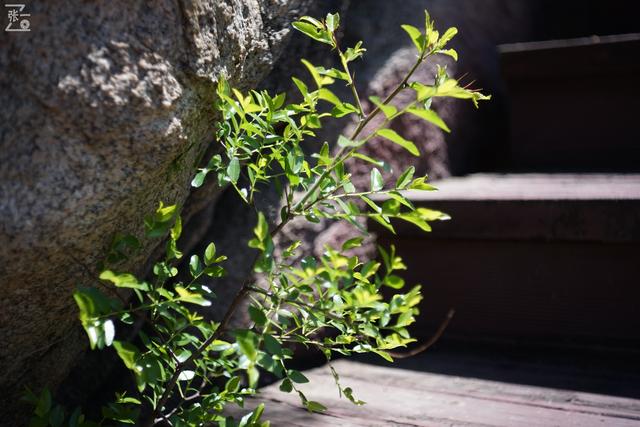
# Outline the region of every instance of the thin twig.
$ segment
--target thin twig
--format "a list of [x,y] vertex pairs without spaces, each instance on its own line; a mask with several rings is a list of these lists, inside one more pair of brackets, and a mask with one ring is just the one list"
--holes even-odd
[[421,353],[425,351],[438,341],[444,332],[453,317],[455,313],[455,309],[450,309],[448,312],[446,317],[436,332],[428,341],[417,347],[407,352],[396,352],[388,351],[387,353],[393,357],[399,359],[411,357]]
[[[158,419],[162,419],[162,408],[164,407],[177,383],[180,374],[216,340],[225,332],[233,316],[251,289],[251,277],[246,279],[234,298],[217,328],[211,336],[206,340],[184,361],[176,365],[175,370],[156,405],[150,417],[140,425],[147,427],[151,427],[156,423]],[[272,237],[280,231],[291,218],[287,217],[269,233]],[[254,266],[260,255],[256,254],[251,265]]]
[[[352,148],[342,159],[341,157],[345,150],[344,147],[339,150],[335,156],[338,160],[325,170],[319,177],[310,189],[294,207],[292,211],[297,212],[306,203],[307,199],[313,195],[318,189],[322,182],[338,164],[342,162],[354,152],[357,148]],[[387,97],[382,103],[382,105],[388,105],[395,97],[398,93],[406,87],[408,81],[427,56],[423,53],[418,58],[416,62],[405,77]],[[375,108],[361,120],[351,136],[350,140],[355,140],[366,126],[375,116],[379,114],[381,110],[380,105]]]

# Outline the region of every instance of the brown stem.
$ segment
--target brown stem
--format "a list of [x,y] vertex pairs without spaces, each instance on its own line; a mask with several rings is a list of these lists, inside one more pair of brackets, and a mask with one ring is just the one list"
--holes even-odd
[[[404,78],[396,87],[385,99],[382,103],[382,105],[388,105],[390,101],[394,99],[399,92],[406,87],[408,81],[414,73],[425,58],[424,52],[420,56],[416,62]],[[354,140],[361,132],[364,128],[380,111],[380,106],[376,106],[376,108],[369,113],[359,124],[352,135],[351,140]]]
[[[141,425],[145,427],[152,427],[158,420],[158,418],[162,419],[161,414],[163,406],[164,407],[177,383],[179,376],[184,369],[192,364],[194,360],[198,357],[216,340],[227,330],[228,325],[236,311],[252,288],[250,278],[247,278],[231,303],[218,327],[211,336],[194,351],[191,356],[181,363],[177,364],[174,372],[166,386],[164,391],[149,418],[143,421]],[[271,237],[275,236],[286,224],[291,219],[288,215],[284,220],[277,225],[270,233]],[[251,265],[255,266],[259,256],[257,253]]]
[[[351,149],[347,155],[342,160],[340,158],[345,148],[341,148],[335,157],[339,159],[324,171],[311,188],[299,202],[294,206],[293,211],[296,212],[302,207],[307,200],[319,187],[323,179],[329,175],[335,166],[343,161],[352,153],[357,149],[355,148]],[[408,81],[427,56],[423,52],[405,77],[389,95],[385,99],[382,103],[383,105],[387,105],[400,91],[406,87]],[[365,127],[381,110],[379,106],[378,106],[361,120],[351,136],[350,140],[355,140]]]
[[438,341],[444,332],[451,320],[455,313],[455,309],[450,309],[445,319],[440,326],[436,332],[428,341],[417,347],[407,352],[395,352],[387,351],[392,357],[400,359],[414,356],[425,351]]

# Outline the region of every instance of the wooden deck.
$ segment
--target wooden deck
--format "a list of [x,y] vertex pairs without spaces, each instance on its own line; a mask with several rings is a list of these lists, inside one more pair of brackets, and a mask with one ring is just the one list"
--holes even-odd
[[[356,397],[367,402],[365,406],[356,406],[339,397],[328,367],[319,367],[305,372],[311,383],[299,385],[309,399],[319,401],[329,408],[324,414],[313,414],[302,409],[297,394],[279,392],[277,383],[262,389],[260,398],[255,399],[266,403],[265,419],[271,420],[272,426],[302,426],[306,427],[327,426],[366,427],[383,426],[553,426],[640,426],[640,399],[587,392],[526,385],[483,379],[386,367],[340,359],[333,365],[340,375],[343,387],[351,387]],[[247,406],[252,409],[256,403],[251,401]],[[635,381],[632,375],[624,381]]]

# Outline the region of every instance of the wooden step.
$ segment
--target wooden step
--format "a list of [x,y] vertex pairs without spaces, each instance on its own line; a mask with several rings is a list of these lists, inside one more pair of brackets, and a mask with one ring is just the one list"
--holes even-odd
[[[560,389],[514,384],[504,382],[377,366],[351,361],[341,360],[333,363],[340,376],[342,386],[352,388],[356,397],[367,402],[365,406],[354,406],[345,399],[340,399],[328,367],[317,368],[304,372],[311,382],[299,386],[310,400],[319,401],[329,409],[321,414],[312,414],[302,408],[297,394],[279,392],[277,383],[262,389],[258,397],[248,402],[247,409],[254,408],[260,401],[266,404],[265,419],[271,420],[273,426],[342,426],[346,427],[403,426],[576,426],[586,427],[611,425],[621,426],[637,426],[640,421],[640,401],[636,399]],[[243,410],[235,409],[235,414],[242,414]]]
[[640,262],[640,175],[475,175],[434,183],[442,190],[432,193],[409,193],[415,205],[441,210],[452,215],[452,221],[433,223],[433,233],[418,233],[410,226],[398,223],[396,236],[371,223],[381,245],[395,244],[408,267],[405,277],[408,283],[423,283],[425,298],[420,322],[414,333],[426,337],[435,330],[450,308],[456,309],[456,314],[448,329],[449,336],[576,345],[606,345],[640,348]]
[[499,47],[502,70],[510,102],[511,152],[511,168],[518,170],[565,170],[640,171],[640,128],[637,123],[637,100],[640,95],[640,87],[636,81],[640,71],[640,33],[609,36],[503,45]]

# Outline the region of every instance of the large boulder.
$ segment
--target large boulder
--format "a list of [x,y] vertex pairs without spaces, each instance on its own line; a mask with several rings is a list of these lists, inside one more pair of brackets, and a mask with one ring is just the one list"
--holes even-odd
[[[9,413],[26,383],[37,389],[44,385],[55,387],[66,375],[85,345],[71,294],[76,285],[89,283],[115,232],[141,234],[142,219],[160,202],[184,204],[189,194],[189,179],[213,135],[214,115],[212,108],[215,81],[220,74],[226,75],[235,85],[246,88],[259,82],[278,58],[289,32],[291,19],[302,13],[309,0],[249,0],[157,1],[150,8],[144,1],[102,1],[90,2],[58,1],[29,3],[26,12],[31,13],[31,32],[1,33],[0,74],[0,264],[0,407],[3,411],[0,424],[15,425]],[[123,269],[143,265],[155,248],[147,242],[139,256]]]

